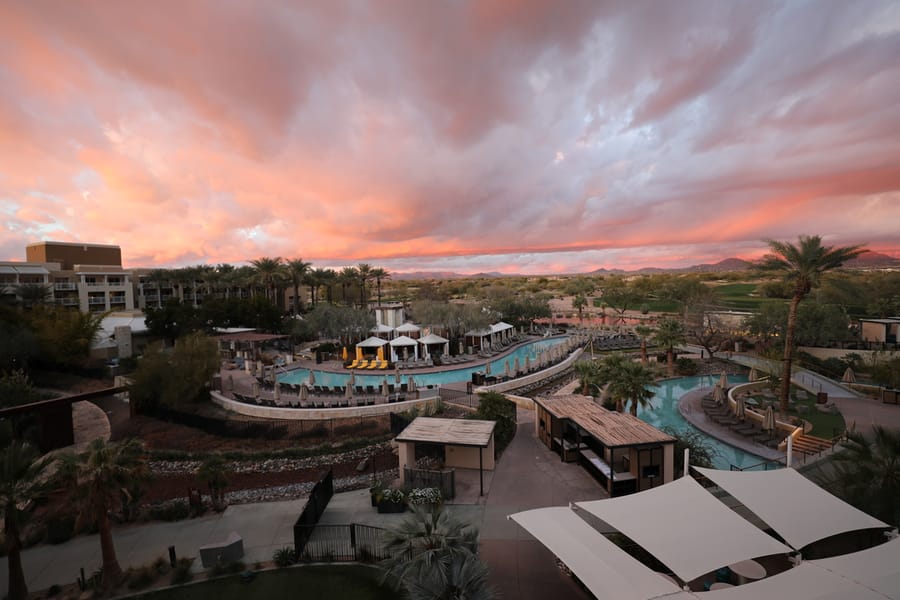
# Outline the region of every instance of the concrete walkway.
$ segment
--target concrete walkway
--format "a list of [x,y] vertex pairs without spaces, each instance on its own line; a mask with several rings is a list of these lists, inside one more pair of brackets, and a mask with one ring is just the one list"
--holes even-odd
[[[500,459],[496,470],[485,479],[485,497],[478,497],[477,483],[464,486],[462,497],[447,506],[451,512],[481,529],[481,554],[490,567],[492,583],[505,598],[590,598],[572,580],[557,568],[553,555],[506,517],[521,510],[605,497],[605,492],[586,471],[576,465],[564,463],[537,440],[534,433],[533,412],[520,410],[517,436]],[[167,557],[168,547],[174,544],[178,556],[198,556],[200,546],[223,540],[233,531],[244,537],[245,563],[269,561],[277,549],[293,544],[293,525],[306,500],[287,501],[229,506],[225,512],[173,523],[155,523],[115,527],[114,536],[118,558],[123,568],[146,564],[161,556]],[[29,589],[35,591],[76,581],[82,567],[88,576],[101,565],[98,535],[77,537],[63,544],[37,546],[23,552],[24,571]],[[371,507],[368,489],[334,495],[321,523],[359,523],[388,527],[403,519],[405,515],[381,514]],[[8,581],[7,562],[0,562],[0,581]],[[198,559],[194,568],[200,570]]]

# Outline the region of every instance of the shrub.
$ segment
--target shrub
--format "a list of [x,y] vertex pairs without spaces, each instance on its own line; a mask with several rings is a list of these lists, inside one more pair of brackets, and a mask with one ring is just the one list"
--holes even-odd
[[174,585],[184,584],[192,580],[193,574],[191,571],[191,567],[193,562],[193,558],[180,558],[177,562],[172,575],[171,583]]
[[439,504],[442,500],[442,495],[440,489],[432,487],[427,488],[417,488],[410,491],[407,495],[407,502],[411,505],[420,505]]
[[217,564],[210,569],[210,575],[214,577],[216,576],[236,574],[245,570],[245,564],[241,561],[237,561],[226,564]]
[[681,357],[676,360],[675,367],[678,374],[687,376],[694,375],[698,372],[698,365],[692,360],[685,357]]
[[62,590],[61,586],[57,584],[54,584],[49,587],[47,591],[47,595],[48,597],[52,597],[58,595]]
[[278,567],[287,567],[297,562],[297,555],[295,549],[290,547],[284,547],[274,551],[273,560]]
[[382,490],[381,495],[382,500],[392,502],[399,503],[403,503],[405,499],[405,495],[403,491],[399,489],[387,488]]
[[191,516],[191,509],[190,504],[185,500],[178,499],[154,505],[149,508],[147,517],[151,520],[176,521],[186,519]]
[[516,405],[510,401],[502,394],[495,392],[480,394],[478,410],[474,414],[475,419],[495,421],[494,435],[495,443],[495,452],[498,457],[512,440],[516,432]]
[[156,569],[152,566],[146,566],[130,569],[126,572],[127,587],[132,590],[144,588],[153,583],[159,575]]

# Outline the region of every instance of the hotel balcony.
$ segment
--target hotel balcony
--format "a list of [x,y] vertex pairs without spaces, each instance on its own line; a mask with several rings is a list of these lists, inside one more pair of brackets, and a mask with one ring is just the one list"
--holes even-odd
[[69,291],[76,290],[77,288],[76,284],[71,282],[58,282],[54,284],[54,290],[61,291]]

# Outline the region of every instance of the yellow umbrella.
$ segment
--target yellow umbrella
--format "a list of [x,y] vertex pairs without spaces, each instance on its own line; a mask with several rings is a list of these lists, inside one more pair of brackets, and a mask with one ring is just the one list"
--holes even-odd
[[382,361],[384,361],[384,348],[383,346],[379,346],[377,350],[377,360]]
[[356,360],[363,360],[363,356],[361,347],[357,346],[356,347]]
[[348,359],[348,351],[346,346],[345,345],[342,349],[342,360],[345,361]]

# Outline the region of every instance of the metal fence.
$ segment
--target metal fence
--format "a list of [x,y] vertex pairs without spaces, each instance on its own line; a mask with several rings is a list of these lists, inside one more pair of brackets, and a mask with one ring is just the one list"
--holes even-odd
[[460,390],[450,389],[443,387],[439,388],[439,394],[441,401],[477,409],[479,402],[477,395]]
[[294,539],[297,556],[301,555],[317,524],[334,493],[333,478],[333,471],[329,470],[314,486],[307,501],[294,525]]
[[377,527],[358,524],[330,524],[328,525],[313,525],[295,526],[295,538],[299,527],[306,541],[302,550],[297,553],[299,560],[309,562],[376,562],[391,557],[391,552],[385,548],[385,530]]
[[451,499],[455,497],[455,473],[454,469],[438,470],[417,469],[404,467],[404,475],[406,484],[413,488],[436,488],[440,489],[443,499]]

